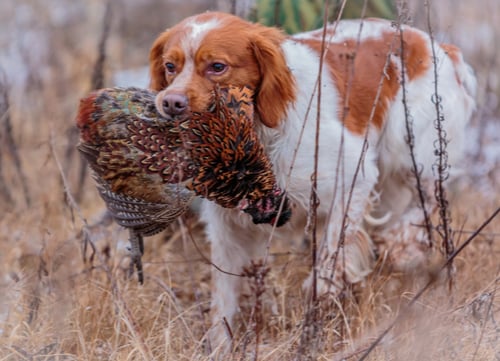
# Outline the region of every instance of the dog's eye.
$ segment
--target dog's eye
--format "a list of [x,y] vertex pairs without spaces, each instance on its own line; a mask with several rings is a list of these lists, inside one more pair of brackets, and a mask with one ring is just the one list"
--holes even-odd
[[222,73],[227,69],[227,65],[219,62],[214,62],[216,63],[212,63],[209,67],[209,72],[217,74],[221,74]]
[[171,63],[172,62],[167,62],[166,64],[165,62],[165,67],[168,73],[175,73],[175,68],[176,70],[175,64]]

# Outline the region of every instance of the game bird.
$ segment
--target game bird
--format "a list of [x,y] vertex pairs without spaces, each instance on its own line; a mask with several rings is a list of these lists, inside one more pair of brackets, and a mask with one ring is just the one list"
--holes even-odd
[[254,130],[252,92],[249,87],[229,87],[224,88],[214,87],[211,104],[205,112],[189,112],[177,117],[164,117],[155,109],[155,92],[137,88],[107,88],[94,91],[81,100],[76,122],[80,132],[80,142],[78,148],[90,166],[99,193],[116,222],[129,229],[130,235],[132,265],[137,268],[139,282],[143,282],[141,257],[144,251],[143,237],[153,235],[161,231],[186,211],[196,195],[209,199],[226,208],[237,208],[251,216],[254,223],[268,223],[278,226],[285,224],[291,216],[291,211],[284,191],[277,186],[272,167]]

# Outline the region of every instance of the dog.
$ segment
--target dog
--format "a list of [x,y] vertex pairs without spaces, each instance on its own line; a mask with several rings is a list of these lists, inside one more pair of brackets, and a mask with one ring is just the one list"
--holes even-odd
[[[337,296],[346,285],[362,281],[372,270],[375,253],[385,252],[397,268],[417,267],[425,262],[431,238],[423,225],[422,198],[427,201],[428,213],[433,209],[433,193],[421,198],[415,190],[416,172],[424,192],[434,184],[436,121],[440,113],[447,142],[446,150],[450,175],[460,166],[465,140],[465,128],[475,108],[476,79],[470,66],[466,64],[459,49],[453,45],[433,43],[426,33],[406,25],[394,26],[391,22],[379,19],[343,20],[318,30],[287,36],[277,29],[249,22],[232,15],[216,12],[209,12],[187,18],[158,36],[150,49],[150,88],[157,91],[156,108],[163,116],[172,118],[188,111],[204,111],[209,104],[211,92],[215,85],[248,86],[255,90],[254,102],[257,132],[271,162],[279,185],[285,190],[292,205],[292,217],[286,225],[278,228],[268,225],[254,225],[249,216],[235,209],[226,209],[204,200],[200,212],[211,244],[212,262],[219,267],[213,271],[212,304],[214,342],[225,342],[224,328],[233,324],[242,288],[241,274],[244,267],[264,257],[271,236],[288,239],[308,236],[313,221],[310,217],[312,189],[318,202],[315,219],[318,238],[315,275],[305,280],[304,287],[310,291],[314,284],[318,295]],[[373,239],[383,244],[375,249]]]

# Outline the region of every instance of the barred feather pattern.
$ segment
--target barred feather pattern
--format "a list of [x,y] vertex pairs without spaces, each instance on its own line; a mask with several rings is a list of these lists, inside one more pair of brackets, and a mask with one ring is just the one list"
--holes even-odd
[[105,181],[94,172],[93,177],[99,192],[106,204],[108,209],[117,223],[122,226],[133,230],[144,236],[151,236],[164,230],[170,224],[185,212],[193,196],[192,192],[178,185],[169,185],[173,195],[169,198],[170,204],[149,202],[141,199],[131,197],[124,194],[113,192]]
[[81,101],[77,122],[81,136],[81,141],[78,147],[89,163],[90,167],[107,183],[113,192],[155,203],[168,203],[173,194],[168,184],[181,182],[192,176],[192,162],[182,146],[178,134],[169,131],[175,127],[172,122],[164,121],[154,106],[154,93],[138,88],[113,88],[97,90]]

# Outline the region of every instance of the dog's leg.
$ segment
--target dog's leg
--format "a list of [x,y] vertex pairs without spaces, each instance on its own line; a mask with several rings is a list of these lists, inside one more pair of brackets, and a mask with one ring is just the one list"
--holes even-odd
[[[316,287],[317,293],[320,297],[327,295],[335,297],[339,295],[347,284],[353,284],[361,281],[372,271],[374,256],[371,238],[361,227],[355,231],[349,231],[340,236],[336,232],[331,235],[337,234],[337,240],[329,239],[320,248],[317,259],[316,272]],[[313,272],[304,283],[305,288],[311,289],[313,284]],[[339,245],[339,236],[344,239]]]
[[242,276],[243,268],[249,265],[251,261],[263,258],[267,238],[261,227],[254,226],[248,215],[232,210],[224,209],[207,201],[203,205],[202,218],[207,224],[206,231],[211,244],[212,260],[212,300],[211,304],[212,326],[209,336],[211,349],[218,353],[226,354],[230,350],[234,325],[234,317],[239,309],[239,299],[246,281]]
[[342,198],[345,204],[343,208],[340,201],[334,202],[333,212],[327,220],[326,216],[330,205],[324,200],[328,200],[327,195],[322,196],[323,203],[321,209],[321,215],[325,217],[323,236],[318,242],[318,248],[315,274],[311,274],[304,284],[305,288],[312,289],[314,276],[318,296],[326,295],[337,296],[344,289],[345,285],[360,282],[371,272],[374,258],[373,245],[370,237],[363,227],[363,218],[369,206],[369,196],[373,189],[378,173],[374,163],[366,161],[364,168],[366,173],[360,174],[353,191],[347,190]]

